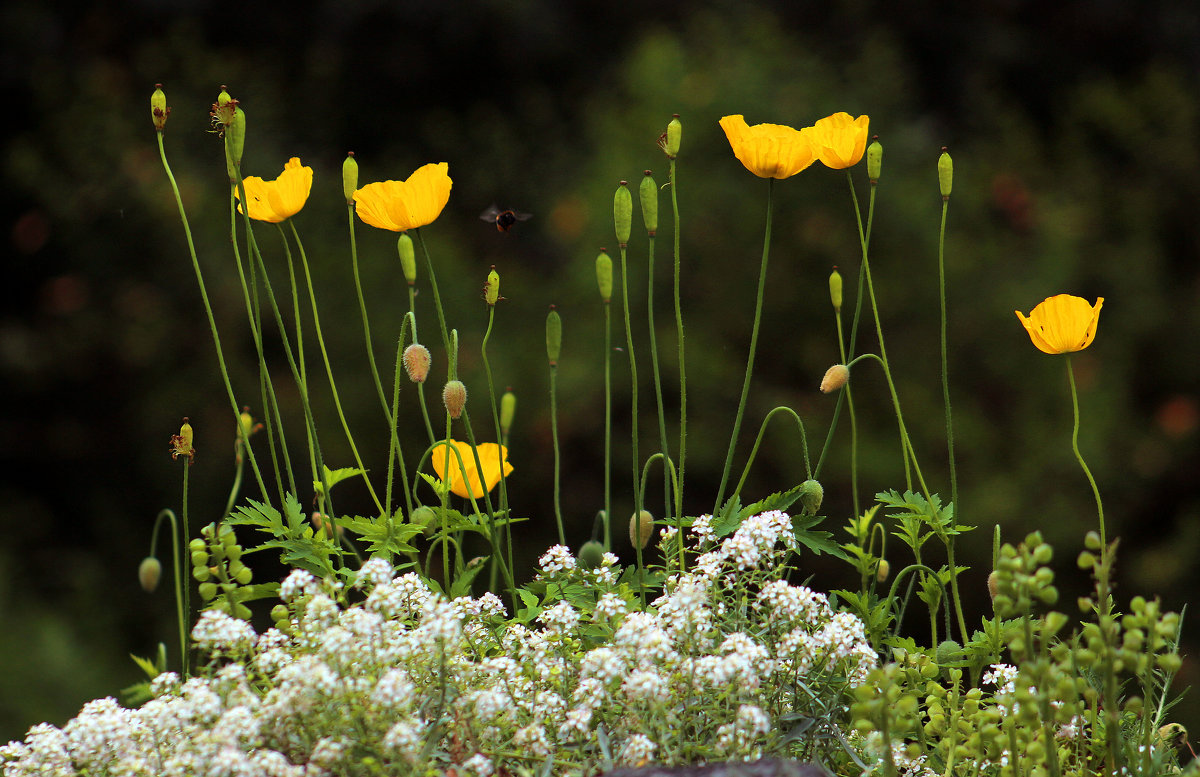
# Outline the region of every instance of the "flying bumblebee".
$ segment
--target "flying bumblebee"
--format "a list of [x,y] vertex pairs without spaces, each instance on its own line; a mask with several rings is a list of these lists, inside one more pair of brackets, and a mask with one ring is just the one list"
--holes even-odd
[[532,214],[520,212],[513,209],[501,209],[493,205],[486,210],[480,215],[480,219],[487,222],[495,224],[498,231],[503,232],[509,231],[516,222],[529,220]]

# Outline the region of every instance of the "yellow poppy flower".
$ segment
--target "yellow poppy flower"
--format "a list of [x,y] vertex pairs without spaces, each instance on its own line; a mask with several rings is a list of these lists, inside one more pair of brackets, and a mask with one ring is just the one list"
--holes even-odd
[[438,217],[448,201],[452,181],[448,175],[448,163],[427,164],[416,170],[403,182],[391,180],[369,184],[355,191],[353,197],[356,204],[356,213],[366,223],[372,226],[393,231],[404,231],[430,224]]
[[1083,350],[1091,344],[1095,336],[1103,298],[1098,298],[1094,306],[1082,298],[1066,294],[1062,294],[1045,299],[1032,310],[1027,319],[1020,311],[1014,311],[1027,331],[1034,345],[1040,350],[1049,354],[1060,354]]
[[299,158],[293,157],[286,164],[284,170],[277,179],[269,182],[255,176],[249,176],[243,179],[248,206],[248,216],[253,219],[273,223],[279,223],[296,214],[303,208],[311,191],[313,172],[312,167],[302,166]]
[[813,139],[817,149],[817,156],[824,165],[833,169],[845,169],[857,164],[864,154],[867,142],[869,117],[865,114],[855,119],[845,112],[840,112],[817,121],[813,127]]
[[719,123],[726,135],[736,158],[750,171],[759,177],[782,179],[790,177],[802,171],[815,161],[817,150],[812,139],[811,128],[799,130],[784,125],[764,124],[748,126],[742,115],[724,116]]
[[462,441],[450,440],[450,444],[458,450],[462,457],[462,463],[467,475],[466,480],[453,452],[450,453],[450,471],[448,479],[443,470],[445,463],[446,452],[440,443],[431,454],[432,465],[439,478],[449,482],[452,493],[465,498],[469,498],[467,484],[468,480],[475,498],[483,497],[485,485],[487,493],[493,490],[501,478],[501,462],[503,462],[503,473],[505,477],[513,471],[513,466],[507,462],[507,448],[493,443],[484,443],[477,446],[479,458],[483,468],[483,480],[482,485],[470,444]]

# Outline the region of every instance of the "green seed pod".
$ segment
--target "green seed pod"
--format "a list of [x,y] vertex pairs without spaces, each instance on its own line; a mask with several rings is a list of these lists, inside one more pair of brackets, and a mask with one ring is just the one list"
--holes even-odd
[[456,420],[460,418],[465,407],[467,399],[467,392],[464,384],[458,380],[451,380],[446,383],[443,389],[443,402],[447,412],[451,418]]
[[244,111],[239,107],[235,107],[233,114],[233,118],[225,130],[225,140],[227,171],[231,181],[237,181],[244,148],[246,128],[246,117]]
[[546,322],[546,343],[548,360],[551,367],[556,367],[560,355],[562,336],[562,327],[561,318],[552,304]]
[[204,582],[199,585],[198,588],[200,596],[206,601],[211,601],[216,596],[217,590],[216,584],[211,582]]
[[209,553],[201,549],[201,551],[193,551],[191,554],[191,562],[194,567],[200,567],[207,566],[209,559]]
[[148,556],[141,561],[138,570],[138,577],[140,585],[146,592],[151,593],[155,590],[161,577],[162,567],[158,559],[152,556]]
[[194,538],[189,543],[189,550],[193,552],[205,550],[207,546],[203,538]]
[[155,90],[152,94],[151,100],[152,120],[155,127],[156,131],[160,132],[164,131],[166,121],[169,116],[170,110],[166,103],[166,97],[161,84],[155,84]]
[[663,148],[668,157],[673,159],[677,157],[680,149],[682,128],[678,113],[674,114],[672,119],[667,126]]
[[637,514],[631,516],[629,524],[629,535],[631,543],[637,548],[644,549],[652,537],[654,526],[654,520],[652,514],[648,511],[643,509]]
[[613,265],[611,257],[602,249],[596,259],[596,273],[599,291],[603,302],[608,304],[611,300],[613,287]]
[[943,199],[947,199],[951,196],[953,177],[953,161],[944,146],[938,161],[938,175],[940,192]]
[[235,581],[242,585],[248,585],[252,579],[252,572],[250,568],[244,566],[234,576]]
[[353,152],[348,152],[347,156],[343,163],[342,177],[343,187],[343,192],[348,206],[354,204],[354,194],[358,187],[359,168]]
[[810,479],[801,484],[800,495],[799,500],[804,514],[810,516],[815,516],[819,510],[823,500],[823,489],[821,485],[818,481]]
[[596,540],[590,540],[582,545],[579,552],[578,558],[583,567],[590,570],[598,568],[601,566],[605,550],[603,544]]
[[500,278],[493,264],[488,275],[484,290],[484,298],[486,303],[490,306],[494,306],[500,298],[499,292]]
[[286,621],[290,619],[290,614],[285,604],[280,603],[275,605],[271,610],[270,613],[271,618],[275,621]]
[[248,620],[252,617],[252,612],[249,607],[241,603],[236,603],[234,606],[233,615],[237,618],[244,620]]
[[629,190],[627,181],[621,180],[614,196],[614,216],[615,232],[619,246],[623,247],[627,245],[631,234],[632,222],[632,196]]
[[406,347],[402,355],[402,362],[407,375],[413,383],[423,383],[427,378],[431,365],[431,355],[426,347],[418,343],[413,343]]
[[195,566],[192,571],[192,576],[199,582],[205,582],[209,580],[211,576],[209,569],[203,566]]
[[876,135],[866,150],[868,178],[871,183],[877,183],[881,173],[881,166],[882,162],[883,148]]
[[402,270],[406,280],[410,286],[415,284],[416,278],[416,265],[414,243],[406,231],[399,235],[397,246],[398,252],[402,267]]
[[238,574],[240,574],[242,570],[246,569],[245,565],[238,561],[230,563],[227,570],[229,575],[236,578]]
[[652,237],[656,234],[658,223],[658,187],[653,178],[650,170],[646,170],[639,188],[639,196],[643,219],[648,235]]
[[502,435],[507,435],[511,428],[514,419],[516,404],[516,396],[510,389],[506,389],[505,393],[501,396],[499,417],[500,430]]
[[829,277],[829,289],[831,302],[835,312],[839,312],[842,306],[843,298],[843,280],[835,265]]

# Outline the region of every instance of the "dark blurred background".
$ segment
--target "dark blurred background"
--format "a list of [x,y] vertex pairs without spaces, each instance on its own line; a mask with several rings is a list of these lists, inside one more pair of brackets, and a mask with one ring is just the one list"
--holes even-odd
[[[874,276],[899,393],[931,488],[949,496],[938,366],[937,153],[948,145],[957,165],[946,250],[961,520],[981,528],[960,543],[970,623],[988,609],[984,589],[993,525],[1011,542],[1038,528],[1056,545],[1064,610],[1086,589],[1073,561],[1096,517],[1092,494],[1070,451],[1071,409],[1062,359],[1036,352],[1013,314],[1059,292],[1106,298],[1096,343],[1076,358],[1083,423],[1080,443],[1104,494],[1110,534],[1121,536],[1118,599],[1158,594],[1170,610],[1185,607],[1200,580],[1200,405],[1198,247],[1200,9],[1189,0],[938,3],[663,2],[632,5],[542,0],[463,3],[341,1],[238,5],[194,0],[98,3],[69,13],[51,3],[11,0],[0,10],[5,120],[2,202],[6,241],[0,326],[0,738],[16,738],[42,719],[62,724],[89,698],[112,694],[140,677],[129,656],[176,644],[169,585],[148,596],[135,581],[157,511],[180,505],[180,465],[167,455],[167,441],[186,414],[197,430],[190,499],[194,527],[220,517],[232,474],[233,424],[173,201],[158,159],[147,99],[160,81],[173,108],[165,142],[188,209],[240,402],[257,405],[256,368],[228,243],[225,177],[219,140],[207,133],[209,106],[224,83],[249,116],[244,172],[274,178],[291,155],[315,168],[313,195],[296,221],[313,264],[325,331],[349,420],[369,468],[384,470],[387,434],[370,380],[350,272],[339,166],[347,150],[357,153],[363,182],[404,177],[426,161],[448,161],[455,188],[443,216],[426,230],[480,430],[489,428],[478,347],[487,318],[479,293],[489,264],[501,270],[504,295],[489,350],[498,388],[510,384],[519,396],[510,491],[521,515],[519,570],[555,539],[543,318],[552,302],[564,316],[558,422],[564,449],[563,508],[572,545],[586,541],[603,493],[602,319],[592,265],[599,246],[613,246],[611,196],[617,181],[666,172],[655,141],[674,112],[685,122],[679,176],[689,388],[688,513],[710,511],[738,396],[752,317],[766,187],[734,160],[716,121],[727,113],[800,127],[833,112],[867,113],[886,148],[872,247]],[[815,387],[837,355],[825,278],[839,264],[851,290],[860,255],[845,176],[817,165],[776,187],[776,220],[759,360],[734,475],[768,409],[787,403],[804,417],[815,460],[834,404]],[[392,235],[359,224],[357,236],[378,361],[387,375],[406,298]],[[861,497],[904,484],[884,382],[869,365],[855,374],[863,443]],[[769,431],[744,493],[754,499],[805,479],[798,436],[783,424]],[[645,311],[645,244],[636,215],[630,271],[641,386],[643,456],[656,442]],[[656,299],[668,408],[677,409],[669,238],[659,242]],[[823,474],[828,526],[839,534],[851,510],[845,426]],[[314,350],[309,352],[328,462],[351,465]],[[631,510],[627,420],[615,430],[614,514]],[[477,218],[492,202],[535,214],[504,235]],[[816,587],[855,585],[848,567],[808,556]],[[423,438],[412,391],[405,383],[400,428],[411,454]],[[623,351],[614,358],[617,418],[628,418],[628,369]],[[285,365],[276,357],[277,382],[298,441],[298,408]],[[285,273],[274,228],[257,231],[280,284]],[[368,512],[360,484],[344,484],[339,508]],[[421,286],[425,341],[438,343],[427,287]],[[280,573],[266,557],[250,556],[260,581]],[[1200,730],[1197,700],[1185,699],[1180,719]],[[1197,653],[1196,626],[1185,619],[1186,652]],[[1200,680],[1189,656],[1178,687]],[[617,521],[616,551],[629,555],[623,521]],[[661,481],[653,475],[648,503],[661,504]],[[661,233],[671,234],[665,191]],[[865,174],[854,173],[865,204]],[[435,346],[435,376],[446,356]]]

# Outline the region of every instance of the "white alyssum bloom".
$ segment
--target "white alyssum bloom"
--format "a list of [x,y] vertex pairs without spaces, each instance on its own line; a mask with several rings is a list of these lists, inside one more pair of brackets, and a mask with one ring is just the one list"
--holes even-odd
[[249,623],[235,618],[216,610],[205,610],[190,634],[200,648],[214,652],[238,655],[248,651],[254,644],[257,636]]
[[553,579],[561,573],[574,570],[578,563],[569,548],[560,544],[551,547],[539,558],[540,576],[549,579]]

